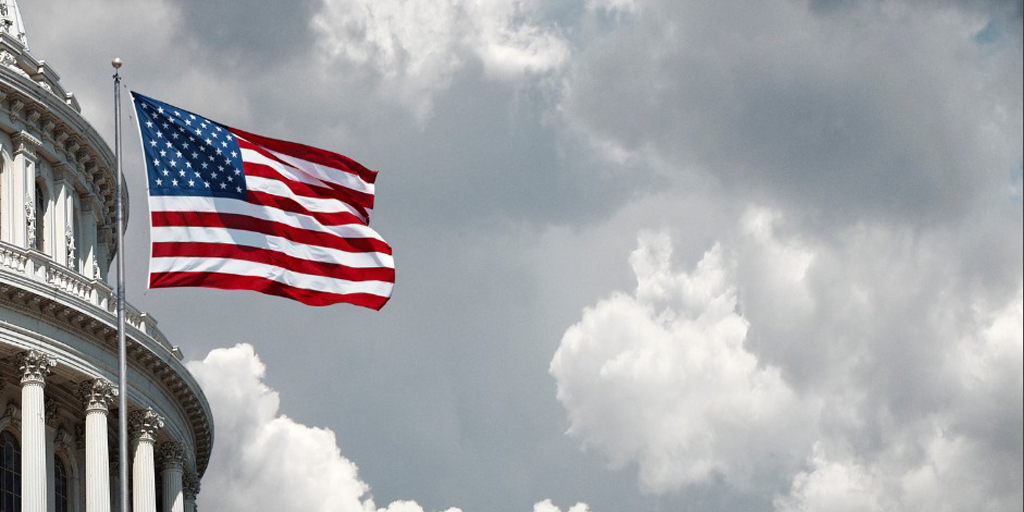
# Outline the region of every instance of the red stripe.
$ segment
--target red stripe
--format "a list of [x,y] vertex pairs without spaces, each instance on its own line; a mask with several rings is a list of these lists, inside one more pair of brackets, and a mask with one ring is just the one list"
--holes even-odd
[[348,303],[376,310],[380,310],[388,301],[390,297],[385,297],[364,293],[342,294],[315,291],[290,286],[265,278],[203,272],[162,272],[150,274],[150,288],[169,287],[204,287],[231,290],[251,290],[295,300],[307,305],[316,306],[325,306],[340,303]]
[[[318,181],[338,194],[348,203],[369,209],[373,209],[374,199],[374,194],[348,188],[342,184],[331,181],[325,181],[317,178]],[[253,150],[285,167],[296,169],[293,165],[283,161],[279,158],[265,149],[261,147],[238,138],[240,147]],[[243,158],[243,166],[247,173],[251,165],[266,165],[260,164],[246,163]],[[274,171],[277,176],[270,176],[276,179],[289,179],[281,176]],[[297,170],[304,173],[305,171]]]
[[246,200],[253,204],[275,208],[284,211],[308,216],[315,219],[324,226],[339,226],[353,224],[366,225],[362,218],[349,212],[321,212],[309,210],[304,206],[293,199],[274,195],[264,192],[248,190]]
[[364,217],[368,217],[366,210],[361,204],[368,198],[371,205],[374,197],[363,194],[359,197],[349,190],[339,190],[332,188],[313,185],[290,179],[282,175],[276,170],[268,165],[249,162],[244,162],[244,169],[245,175],[273,180],[281,183],[293,193],[299,196],[320,199],[333,199],[345,203],[359,211]]
[[154,242],[152,246],[152,257],[189,257],[218,258],[240,260],[271,265],[305,274],[354,281],[377,281],[394,282],[395,272],[393,268],[379,267],[363,268],[298,258],[272,250],[231,244],[216,243],[178,242]]
[[353,253],[368,252],[376,252],[391,255],[393,250],[386,242],[373,238],[344,237],[328,232],[303,229],[276,222],[239,214],[204,212],[152,211],[151,216],[152,227],[174,227],[183,226],[216,227],[249,231],[285,238],[297,243],[330,248]]
[[314,163],[331,167],[358,176],[368,183],[374,183],[376,178],[376,172],[368,169],[352,159],[345,156],[318,148],[302,144],[275,139],[254,134],[233,128],[228,128],[231,132],[244,138],[249,141],[264,147],[271,151],[287,155]]

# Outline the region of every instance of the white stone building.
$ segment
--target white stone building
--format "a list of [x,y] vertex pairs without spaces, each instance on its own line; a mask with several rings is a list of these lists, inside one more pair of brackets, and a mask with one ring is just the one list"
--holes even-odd
[[64,89],[54,68],[31,54],[16,0],[0,0],[0,512],[107,512],[116,508],[118,496],[117,414],[129,413],[132,510],[136,512],[194,512],[199,482],[208,464],[213,438],[212,415],[203,392],[182,363],[180,353],[159,330],[155,319],[126,305],[129,378],[129,411],[118,411],[116,398],[118,371],[115,298],[107,276],[118,247],[115,232],[115,161],[111,150],[81,114],[76,98]]

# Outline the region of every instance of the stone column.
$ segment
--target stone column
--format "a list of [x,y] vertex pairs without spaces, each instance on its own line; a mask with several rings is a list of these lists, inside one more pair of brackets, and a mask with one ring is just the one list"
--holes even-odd
[[133,435],[134,455],[132,466],[133,494],[132,500],[133,504],[132,512],[156,512],[155,469],[154,446],[158,430],[163,427],[163,418],[156,413],[150,408],[143,410],[132,411],[129,418]]
[[162,497],[162,505],[161,512],[185,512],[183,489],[183,473],[185,454],[182,444],[178,442],[163,442],[159,447],[158,453],[161,465]]
[[85,435],[86,485],[86,512],[110,512],[110,480],[108,434],[107,423],[109,408],[118,394],[118,389],[111,383],[103,378],[84,382],[79,386],[86,412]]
[[197,496],[200,491],[200,482],[198,477],[194,472],[190,472],[184,475],[183,488],[185,500],[185,512],[197,512],[196,500]]
[[44,395],[45,379],[56,364],[56,360],[45,354],[34,349],[17,355],[17,362],[21,374],[22,398],[22,512],[47,512],[47,467],[45,405]]

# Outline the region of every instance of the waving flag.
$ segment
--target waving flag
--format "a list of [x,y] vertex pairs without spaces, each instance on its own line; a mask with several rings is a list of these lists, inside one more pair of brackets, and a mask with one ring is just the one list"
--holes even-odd
[[345,156],[309,146],[273,139],[231,128],[193,113],[132,92],[147,166],[151,229],[150,288],[194,286],[228,289],[250,289],[319,306],[343,302],[379,309],[390,299],[394,282],[394,265],[391,247],[367,224],[373,206],[375,173]]

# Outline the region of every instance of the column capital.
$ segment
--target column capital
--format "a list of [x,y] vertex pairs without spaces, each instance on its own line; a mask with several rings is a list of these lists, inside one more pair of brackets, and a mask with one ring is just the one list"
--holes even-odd
[[129,421],[132,432],[132,438],[142,441],[155,442],[157,431],[164,426],[163,418],[150,407],[144,410],[140,410],[132,411],[129,416]]
[[185,452],[183,444],[177,441],[167,441],[159,444],[157,450],[157,461],[166,469],[172,469],[183,470],[185,459]]
[[120,392],[110,381],[102,378],[97,379],[85,381],[80,384],[79,390],[86,412],[100,411],[105,413],[109,411],[109,407]]
[[57,363],[56,359],[43,352],[33,349],[17,354],[16,360],[19,370],[22,374],[21,379],[22,384],[32,383],[45,384],[45,379],[50,373],[52,369]]
[[185,495],[185,499],[189,501],[194,501],[199,494],[201,485],[198,477],[196,473],[188,470],[183,476],[183,490]]

